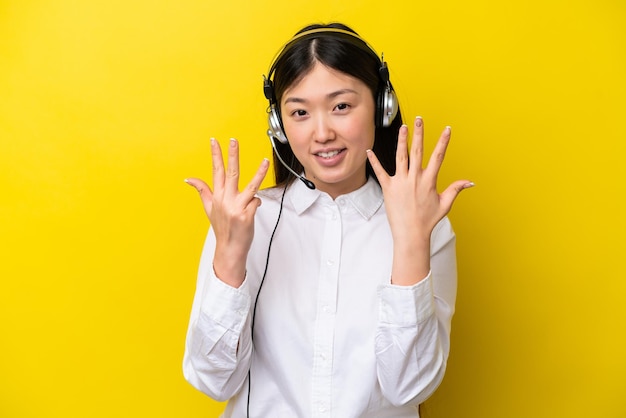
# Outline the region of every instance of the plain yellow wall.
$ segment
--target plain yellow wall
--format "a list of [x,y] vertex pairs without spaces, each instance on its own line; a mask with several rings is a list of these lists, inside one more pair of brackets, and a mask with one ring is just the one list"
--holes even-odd
[[625,182],[626,6],[622,0],[434,1],[271,1],[135,1],[7,0],[0,2],[0,406],[0,417],[216,417],[223,407],[191,388],[182,377],[181,360],[198,259],[208,224],[195,193],[182,182],[186,176],[210,176],[209,137],[239,137],[245,154],[243,178],[248,180],[263,157],[269,157],[261,76],[282,44],[305,23],[338,20],[351,24],[387,58],[405,117],[424,116],[430,147],[445,124],[453,126],[453,141],[442,175],[443,182],[468,176],[478,187],[464,193],[450,215],[457,231],[460,280],[449,369],[441,388],[426,405],[427,418],[626,417]]

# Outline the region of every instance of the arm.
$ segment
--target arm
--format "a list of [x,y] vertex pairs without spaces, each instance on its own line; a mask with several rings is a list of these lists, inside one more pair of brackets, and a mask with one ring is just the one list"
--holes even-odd
[[410,153],[407,146],[408,128],[403,125],[399,132],[396,159],[396,174],[389,177],[372,151],[368,151],[368,157],[382,187],[393,241],[393,255],[391,285],[381,290],[379,297],[381,306],[376,345],[379,379],[383,392],[390,402],[400,405],[421,403],[434,391],[443,377],[449,349],[450,322],[453,310],[456,291],[456,264],[453,233],[446,216],[459,193],[474,184],[466,180],[460,180],[453,183],[440,194],[437,190],[437,177],[445,156],[451,133],[449,126],[443,131],[426,167],[423,169],[423,123],[421,118],[415,118],[413,137]]
[[215,246],[215,235],[210,229],[204,248],[199,269],[197,286],[188,328],[183,363],[183,375],[194,387],[218,401],[227,400],[239,391],[244,382],[249,368],[252,348],[249,315],[251,301],[245,280],[238,289],[228,285],[215,276],[212,266],[212,256]]
[[269,162],[265,159],[252,180],[242,191],[238,191],[239,171],[239,146],[237,140],[231,139],[228,151],[228,169],[225,168],[219,143],[211,138],[213,170],[213,191],[203,180],[192,178],[185,180],[199,192],[205,211],[212,225],[203,251],[187,337],[183,366],[184,375],[195,387],[217,400],[226,400],[238,392],[245,379],[249,366],[252,347],[249,321],[250,299],[245,280],[247,259],[254,233],[254,217],[261,202],[256,194],[268,170]]
[[419,404],[426,400],[438,387],[444,375],[450,347],[450,327],[455,304],[457,283],[455,251],[455,236],[446,217],[437,226],[433,234],[433,244],[431,261],[432,271],[428,276],[413,286],[386,285],[379,290],[380,311],[376,340],[377,369],[382,392],[389,401],[396,405]]

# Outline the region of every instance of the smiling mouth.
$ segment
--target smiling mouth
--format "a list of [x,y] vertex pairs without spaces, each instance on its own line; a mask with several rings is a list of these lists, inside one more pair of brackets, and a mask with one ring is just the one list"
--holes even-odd
[[344,150],[333,150],[335,151],[325,152],[321,152],[314,154],[322,158],[328,159],[333,157],[337,155],[343,151]]

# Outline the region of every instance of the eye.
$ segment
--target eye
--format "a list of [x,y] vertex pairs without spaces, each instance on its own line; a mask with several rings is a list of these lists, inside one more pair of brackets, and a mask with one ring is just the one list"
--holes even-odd
[[346,103],[340,103],[334,108],[339,111],[345,111],[349,109],[350,107],[350,105]]
[[304,117],[308,114],[307,113],[305,110],[299,109],[291,112],[291,116],[298,117]]

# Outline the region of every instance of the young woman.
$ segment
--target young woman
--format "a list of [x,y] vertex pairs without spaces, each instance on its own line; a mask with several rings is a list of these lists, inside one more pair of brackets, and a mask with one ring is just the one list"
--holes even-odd
[[455,235],[446,216],[459,192],[474,184],[465,180],[455,182],[439,195],[436,181],[450,137],[450,127],[444,130],[428,163],[423,167],[423,123],[420,117],[414,119],[411,149],[407,146],[409,130],[402,122],[385,63],[352,29],[340,24],[306,26],[281,50],[267,76],[263,90],[270,103],[270,139],[274,148],[276,187],[258,191],[270,164],[265,159],[248,185],[239,192],[239,145],[234,139],[229,142],[227,165],[223,162],[219,142],[212,140],[213,188],[199,179],[185,180],[197,189],[211,224],[201,260],[182,367],[187,381],[216,400],[229,400],[223,417],[418,417],[418,406],[431,395],[443,378],[450,345],[450,327],[456,295]]

